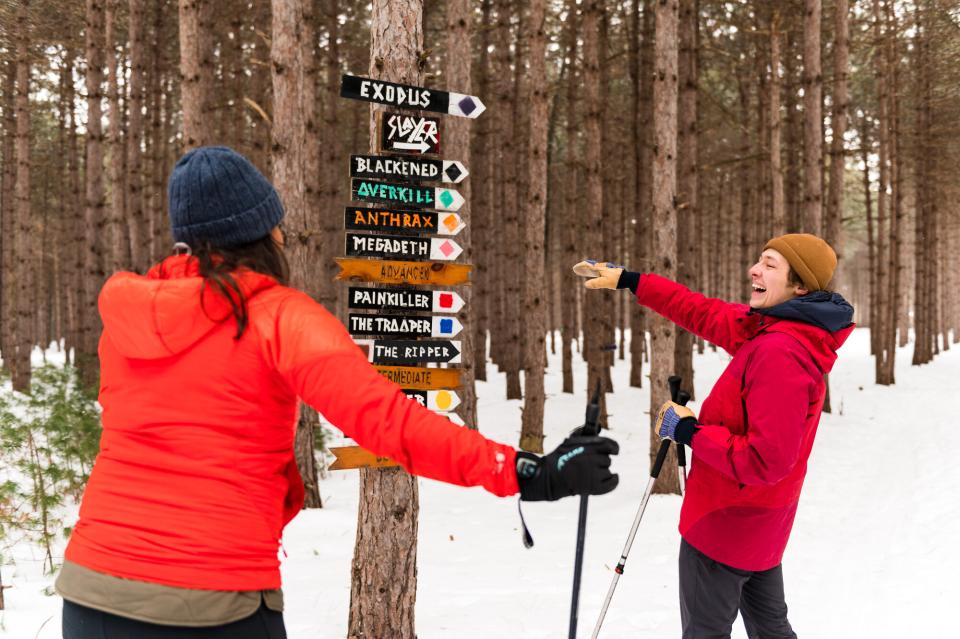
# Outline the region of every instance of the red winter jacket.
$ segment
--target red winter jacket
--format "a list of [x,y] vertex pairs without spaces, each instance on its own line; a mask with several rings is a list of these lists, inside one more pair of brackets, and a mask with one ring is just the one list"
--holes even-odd
[[733,358],[700,408],[699,431],[692,440],[693,456],[678,528],[685,541],[716,561],[742,570],[757,571],[769,569],[780,563],[792,526],[825,395],[823,375],[832,369],[837,350],[853,330],[853,324],[833,333],[809,324],[750,313],[748,306],[706,298],[657,275],[642,275],[637,290],[638,301],[682,327],[731,353]]
[[240,340],[226,300],[208,289],[202,298],[196,259],[177,255],[155,266],[145,277],[130,273],[116,273],[103,287],[98,304],[105,328],[99,345],[103,431],[101,445],[65,555],[68,560],[102,573],[137,580],[193,589],[256,590],[280,587],[278,548],[283,528],[302,506],[303,488],[292,456],[299,397],[362,446],[399,462],[411,473],[465,486],[479,485],[498,496],[516,494],[515,451],[458,426],[413,402],[368,363],[342,326],[330,313],[303,293],[277,284],[272,278],[245,270],[237,275],[249,299],[249,326]]

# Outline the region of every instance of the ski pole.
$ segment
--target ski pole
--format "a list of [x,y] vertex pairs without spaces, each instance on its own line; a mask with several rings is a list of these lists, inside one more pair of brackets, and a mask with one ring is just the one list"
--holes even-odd
[[[679,482],[681,495],[685,495],[687,475],[686,462],[685,445],[677,442],[676,451],[678,464]],[[681,405],[686,405],[690,399],[690,392],[680,390],[677,394],[675,401]]]
[[[592,639],[597,639],[620,577],[623,573],[627,557],[630,551],[649,500],[655,483],[659,475],[666,457],[671,441],[670,439],[663,439],[650,472],[650,476],[637,513],[632,525],[625,545],[619,561],[614,571],[614,575],[606,596],[592,635]],[[668,381],[671,397],[679,399],[679,393],[680,377],[672,376]]]
[[[572,596],[569,627],[569,639],[576,639],[578,620],[579,597],[584,553],[586,524],[587,520],[588,496],[583,494],[580,499],[576,546]],[[599,423],[601,386],[599,380],[593,396],[587,407],[584,427],[581,432],[587,436],[594,436],[599,435],[600,427]]]

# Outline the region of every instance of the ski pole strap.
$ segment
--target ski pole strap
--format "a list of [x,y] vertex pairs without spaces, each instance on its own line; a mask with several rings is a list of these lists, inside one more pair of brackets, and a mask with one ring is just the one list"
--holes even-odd
[[656,479],[658,477],[664,463],[671,441],[670,439],[663,439],[659,449],[652,469],[649,477]]
[[534,545],[534,541],[525,521],[522,511],[522,504],[520,499],[518,499],[518,510],[521,522],[522,536],[522,542],[524,547],[528,549],[532,548]]

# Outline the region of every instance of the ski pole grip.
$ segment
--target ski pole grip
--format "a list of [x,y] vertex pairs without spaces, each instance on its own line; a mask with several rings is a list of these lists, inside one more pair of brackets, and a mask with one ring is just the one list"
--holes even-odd
[[671,401],[678,402],[678,395],[680,391],[680,387],[682,382],[682,377],[675,375],[673,375],[668,378],[668,386],[670,394]]
[[670,439],[663,439],[661,443],[650,474],[650,477],[654,479],[658,477],[664,463],[671,441]]
[[682,468],[686,466],[686,462],[685,445],[678,442],[677,444],[676,451],[678,463],[678,466]]
[[677,399],[675,400],[677,404],[684,406],[688,403],[691,397],[689,392],[682,390],[677,393]]

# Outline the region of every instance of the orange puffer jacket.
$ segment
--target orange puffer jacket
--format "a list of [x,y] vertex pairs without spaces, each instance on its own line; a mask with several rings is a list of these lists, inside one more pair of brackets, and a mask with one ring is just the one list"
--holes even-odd
[[280,587],[278,548],[283,528],[302,506],[303,488],[292,456],[299,397],[358,443],[379,455],[391,457],[415,474],[465,486],[481,486],[500,497],[517,493],[514,450],[454,424],[411,400],[370,365],[337,319],[306,295],[261,274],[245,271],[235,274],[248,298],[250,323],[240,340],[226,299],[203,285],[196,259],[177,255],[153,267],[146,276],[118,272],[102,288],[98,305],[104,326],[100,346],[103,437],[65,557],[92,570],[126,578],[185,588],[228,590],[260,590]]

